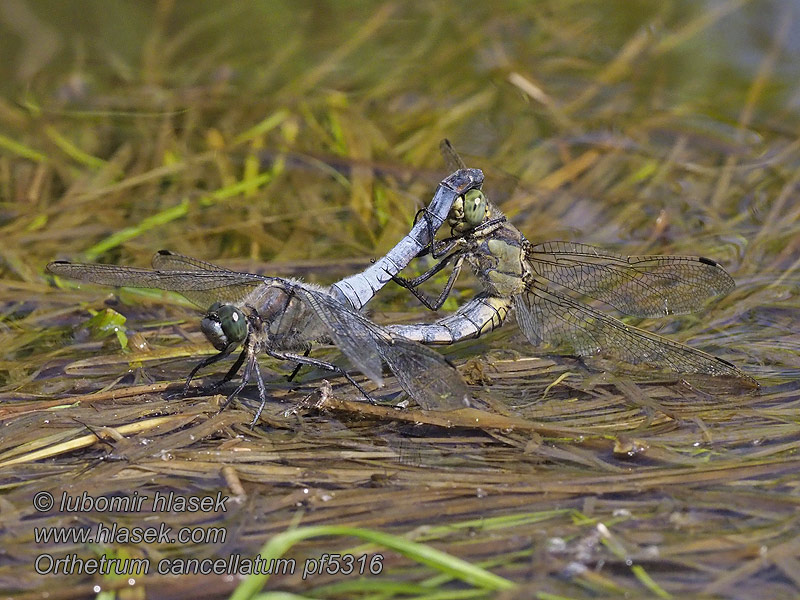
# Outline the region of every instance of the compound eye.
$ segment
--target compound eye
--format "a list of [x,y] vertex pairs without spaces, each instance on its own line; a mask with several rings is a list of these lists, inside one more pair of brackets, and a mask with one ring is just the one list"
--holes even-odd
[[224,350],[228,345],[227,339],[222,329],[221,323],[215,313],[208,313],[203,319],[201,323],[201,330],[213,347],[219,351]]
[[244,341],[247,336],[247,321],[242,311],[232,305],[216,302],[211,307],[201,323],[201,330],[215,349],[222,351],[231,344],[239,344]]
[[463,205],[464,207],[464,218],[467,224],[473,227],[480,225],[486,217],[488,212],[488,202],[481,190],[475,189],[465,193]]
[[236,307],[229,304],[220,306],[217,311],[222,330],[227,339],[228,343],[240,343],[244,341],[247,336],[248,331],[247,322],[244,313]]

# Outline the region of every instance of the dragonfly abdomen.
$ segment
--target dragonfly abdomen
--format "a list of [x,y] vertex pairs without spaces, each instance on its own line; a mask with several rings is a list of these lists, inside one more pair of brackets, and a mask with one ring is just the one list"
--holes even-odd
[[511,300],[484,294],[478,295],[453,314],[429,324],[400,325],[391,325],[385,328],[408,339],[430,345],[448,345],[467,339],[476,338],[489,332],[502,325],[511,307]]

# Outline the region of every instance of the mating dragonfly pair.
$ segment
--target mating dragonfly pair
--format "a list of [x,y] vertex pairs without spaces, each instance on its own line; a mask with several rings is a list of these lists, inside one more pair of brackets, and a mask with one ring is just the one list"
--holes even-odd
[[[450,344],[497,328],[513,308],[525,337],[534,345],[549,344],[579,356],[601,354],[630,363],[665,366],[679,372],[731,377],[744,381],[753,381],[729,362],[626,324],[574,299],[569,292],[585,295],[633,316],[659,316],[685,313],[699,308],[706,299],[733,290],[733,279],[714,261],[700,257],[652,256],[622,257],[589,245],[561,242],[532,245],[482,193],[483,175],[480,170],[466,168],[445,140],[443,150],[456,170],[441,182],[432,201],[409,233],[388,253],[363,272],[341,280],[327,289],[288,279],[236,272],[165,250],[154,255],[152,269],[54,261],[47,266],[48,273],[103,285],[154,288],[179,292],[206,311],[200,329],[218,352],[192,368],[185,389],[199,370],[226,357],[242,346],[239,356],[218,385],[230,381],[244,365],[242,380],[223,405],[223,409],[255,375],[261,403],[252,424],[257,422],[268,398],[257,360],[259,354],[335,372],[347,378],[367,399],[372,399],[343,368],[308,356],[312,342],[332,341],[360,371],[380,386],[383,362],[395,374],[401,387],[425,409],[450,410],[470,405],[470,394],[458,372],[438,354],[421,344]],[[484,290],[453,314],[429,324],[377,326],[358,312],[385,284],[392,280],[409,289],[431,310],[440,308],[466,260],[482,283]],[[428,300],[416,287],[452,263],[452,270],[447,285],[435,301]],[[429,253],[442,260],[423,275],[407,281],[398,275],[414,258]],[[434,237],[446,220],[452,236],[439,242]]]

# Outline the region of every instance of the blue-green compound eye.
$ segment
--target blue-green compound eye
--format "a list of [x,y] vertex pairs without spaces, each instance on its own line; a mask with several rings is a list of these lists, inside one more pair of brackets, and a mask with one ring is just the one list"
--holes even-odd
[[464,214],[464,219],[470,227],[475,227],[481,224],[487,216],[488,206],[488,202],[481,190],[473,189],[465,194],[463,206]]
[[233,305],[215,302],[201,322],[201,330],[216,349],[222,351],[231,344],[239,344],[246,339],[248,332],[246,317],[242,311]]
[[224,333],[230,343],[240,343],[244,341],[247,336],[247,322],[245,316],[241,310],[230,304],[226,304],[221,306],[217,311],[222,327]]

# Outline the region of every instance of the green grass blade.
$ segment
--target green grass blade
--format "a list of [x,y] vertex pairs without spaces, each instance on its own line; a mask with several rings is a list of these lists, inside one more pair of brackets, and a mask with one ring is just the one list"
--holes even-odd
[[[423,544],[416,543],[395,535],[367,529],[342,526],[316,526],[294,529],[275,536],[262,547],[260,554],[262,560],[267,561],[281,557],[297,542],[314,537],[327,536],[354,536],[384,546],[420,563],[424,564],[472,585],[493,590],[507,589],[514,587],[514,583],[463,560]],[[235,591],[230,600],[248,600],[253,598],[267,582],[269,575],[258,574],[249,576]]]

